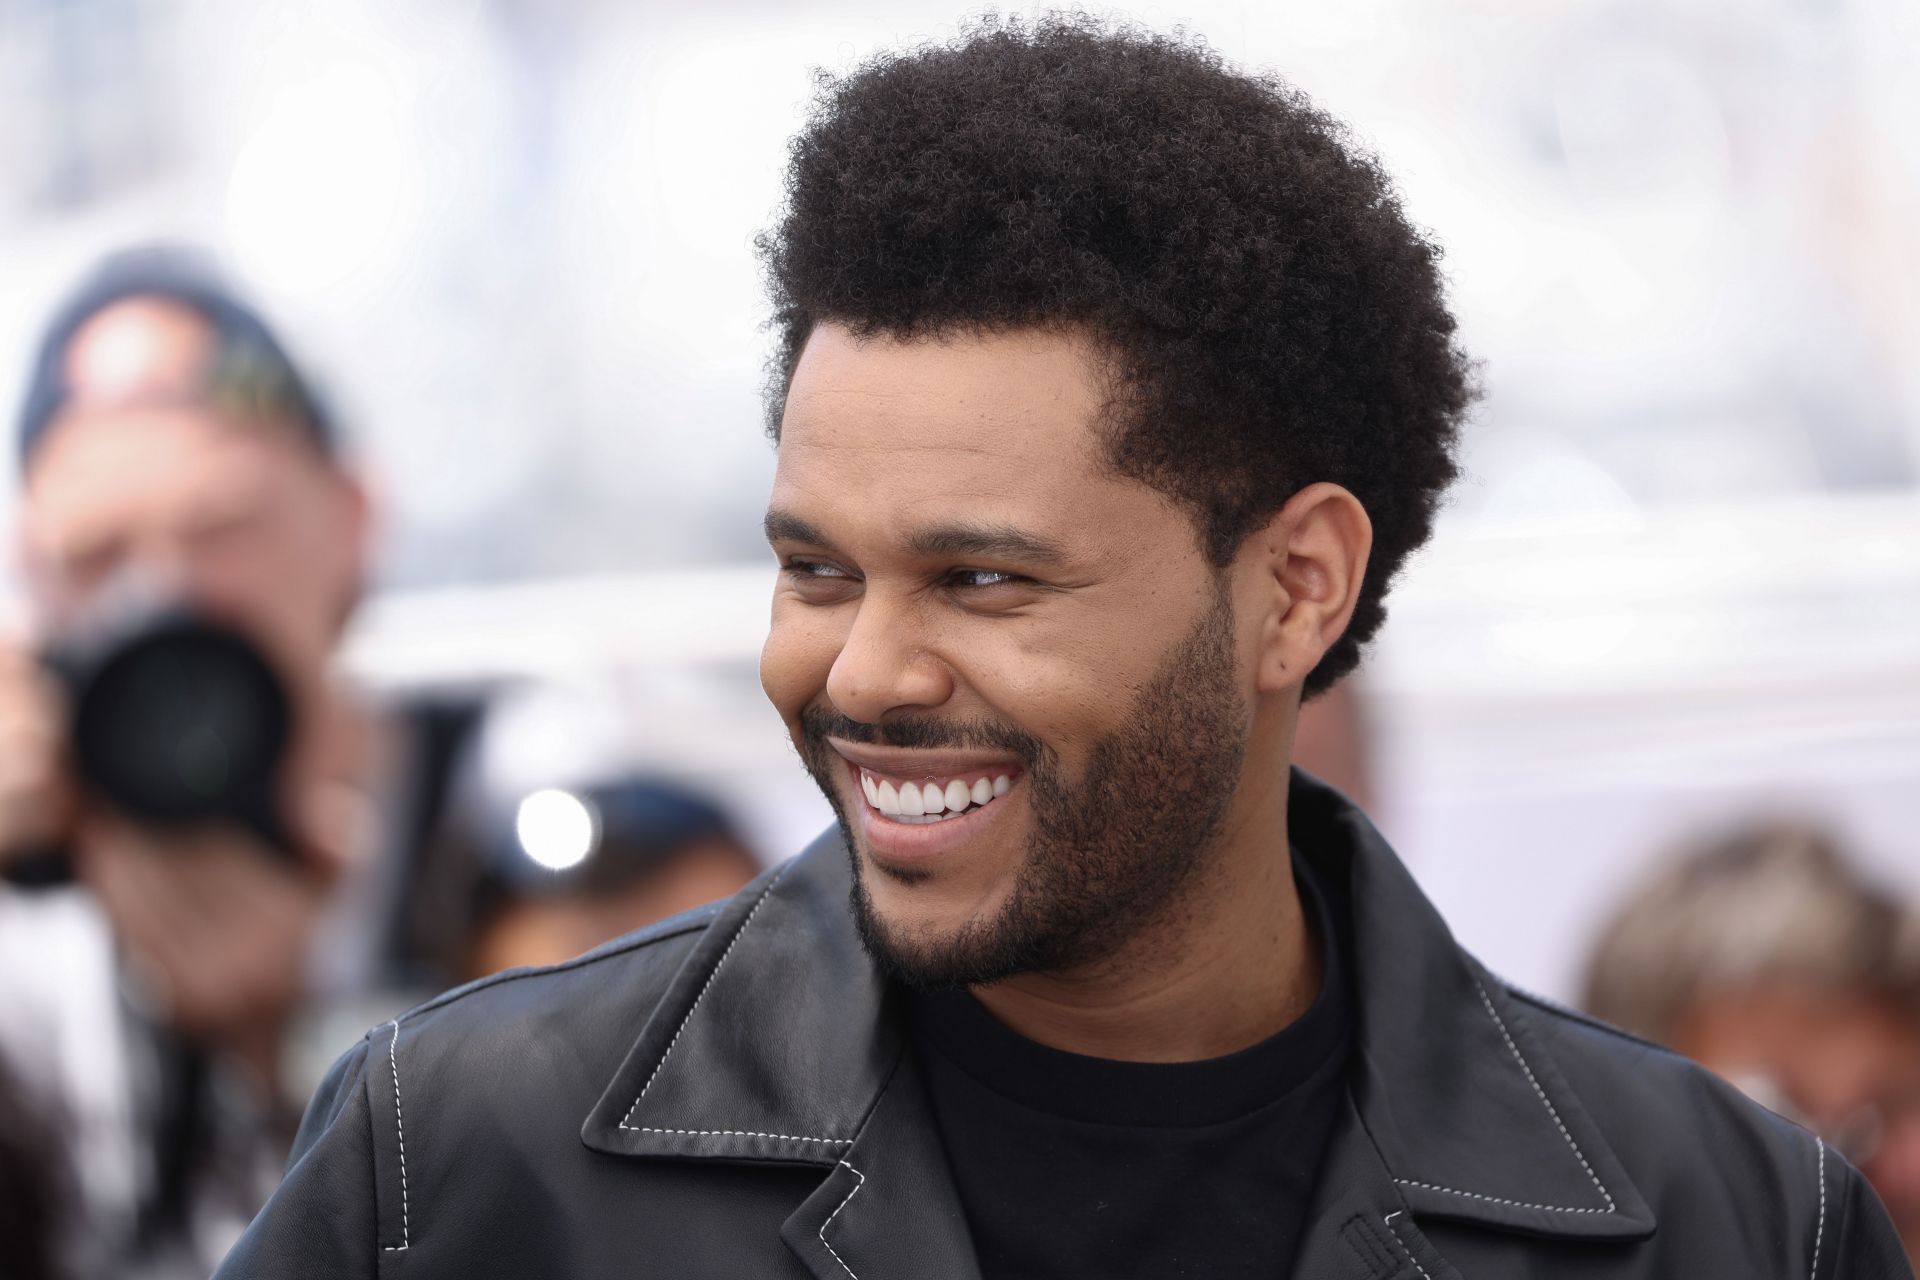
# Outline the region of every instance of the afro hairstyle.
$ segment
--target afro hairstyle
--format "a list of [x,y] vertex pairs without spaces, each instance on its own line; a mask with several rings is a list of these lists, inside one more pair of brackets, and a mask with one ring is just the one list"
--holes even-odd
[[1240,73],[1200,41],[1076,15],[974,19],[955,40],[881,55],[840,76],[821,72],[808,124],[792,143],[782,212],[758,244],[771,295],[776,341],[768,392],[769,431],[777,442],[788,385],[813,328],[825,322],[897,340],[1035,326],[1090,334],[1103,351],[1112,394],[1101,428],[1113,470],[1154,487],[1192,513],[1208,558],[1219,567],[1296,492],[1316,481],[1344,485],[1370,514],[1374,544],[1351,623],[1304,682],[1309,697],[1350,671],[1385,618],[1384,593],[1407,555],[1429,537],[1439,497],[1456,475],[1455,440],[1474,397],[1473,366],[1457,346],[1434,245],[1408,222],[1383,170],[1329,117],[1277,76]]

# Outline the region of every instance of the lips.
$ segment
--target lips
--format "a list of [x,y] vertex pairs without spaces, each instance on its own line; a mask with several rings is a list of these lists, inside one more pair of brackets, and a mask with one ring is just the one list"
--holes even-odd
[[830,737],[827,744],[847,762],[849,779],[865,802],[859,805],[860,825],[871,851],[889,858],[917,859],[954,850],[972,841],[998,814],[1003,798],[1016,789],[1025,768],[1003,755],[949,751],[932,751],[865,745]]

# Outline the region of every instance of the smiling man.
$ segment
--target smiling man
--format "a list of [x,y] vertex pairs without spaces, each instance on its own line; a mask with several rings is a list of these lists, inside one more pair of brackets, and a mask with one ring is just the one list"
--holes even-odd
[[1283,1276],[1337,1280],[1533,1277],[1906,1276],[1880,1207],[1838,1155],[1675,1057],[1509,989],[1460,950],[1363,814],[1289,765],[1301,703],[1348,673],[1383,620],[1386,584],[1429,530],[1470,393],[1431,246],[1407,224],[1381,172],[1291,88],[1232,70],[1199,45],[1073,19],[973,26],[958,42],[881,58],[826,86],[793,152],[783,219],[763,241],[782,342],[771,389],[779,461],[765,527],[781,566],[762,679],[840,828],[735,897],[553,969],[513,973],[444,997],[372,1032],[316,1098],[287,1184],[227,1265],[229,1275],[974,1277]]
[[1286,859],[1286,763],[1299,684],[1339,637],[1360,591],[1371,538],[1367,514],[1348,490],[1322,482],[1291,496],[1222,564],[1210,558],[1193,510],[1114,468],[1101,431],[1114,395],[1101,346],[1085,331],[1043,328],[995,311],[978,318],[995,329],[863,336],[828,314],[798,336],[767,531],[783,565],[762,679],[843,822],[855,863],[854,915],[870,955],[911,989],[971,987],[1001,1022],[1042,1042],[1114,1059],[1203,1060],[1261,1041],[1293,1021],[1313,999],[1320,963]]

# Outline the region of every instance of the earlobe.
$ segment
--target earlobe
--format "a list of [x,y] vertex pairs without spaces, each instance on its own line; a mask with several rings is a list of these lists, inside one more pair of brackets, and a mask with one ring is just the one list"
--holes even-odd
[[1249,543],[1272,603],[1263,625],[1256,679],[1259,693],[1277,693],[1298,686],[1345,630],[1357,601],[1371,548],[1372,530],[1366,511],[1348,489],[1329,483],[1317,483],[1297,492]]
[[1286,544],[1277,514],[1269,526],[1247,544],[1255,553],[1255,563],[1250,566],[1258,595],[1261,621],[1255,676],[1256,690],[1262,694],[1280,691],[1292,682],[1289,672],[1293,656],[1287,641],[1288,620],[1294,603],[1286,570],[1287,557]]

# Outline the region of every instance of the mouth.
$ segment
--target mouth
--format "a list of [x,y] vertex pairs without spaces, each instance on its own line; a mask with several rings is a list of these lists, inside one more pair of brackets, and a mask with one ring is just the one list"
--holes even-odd
[[872,747],[830,739],[831,748],[843,758],[850,781],[860,797],[861,825],[881,852],[902,856],[926,855],[958,846],[995,817],[1003,799],[1017,789],[1025,769],[1012,759]]
[[1013,777],[1006,772],[965,774],[947,778],[930,777],[918,782],[904,778],[880,775],[856,766],[859,782],[869,808],[886,818],[910,825],[920,825],[949,821],[986,806],[1009,792]]

